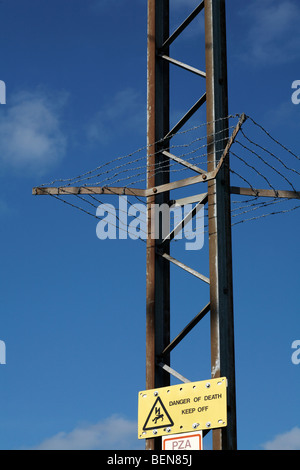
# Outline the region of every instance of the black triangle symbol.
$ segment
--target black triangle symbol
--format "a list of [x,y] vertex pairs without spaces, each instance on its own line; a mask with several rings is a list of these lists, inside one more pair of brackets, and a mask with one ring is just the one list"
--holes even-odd
[[149,414],[143,427],[143,431],[152,430],[175,425],[173,421],[166,409],[160,397],[158,397],[155,402],[151,409]]

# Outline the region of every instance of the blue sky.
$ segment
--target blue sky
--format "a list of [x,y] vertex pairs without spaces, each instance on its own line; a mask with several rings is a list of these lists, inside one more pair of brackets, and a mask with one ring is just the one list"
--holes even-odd
[[[145,248],[143,242],[130,240],[99,240],[96,235],[96,220],[49,197],[32,197],[31,188],[55,179],[77,175],[146,145],[146,0],[51,0],[3,0],[0,4],[1,26],[0,36],[1,58],[0,79],[6,83],[6,105],[0,105],[0,166],[1,306],[0,339],[6,343],[7,363],[0,366],[1,388],[0,449],[46,449],[50,448],[119,449],[143,448],[144,443],[137,440],[137,393],[145,388]],[[263,218],[233,227],[234,298],[235,316],[238,443],[240,449],[300,448],[299,380],[300,366],[292,362],[292,343],[299,338],[299,215],[297,211]],[[292,82],[299,79],[299,34],[300,6],[296,0],[254,0],[250,2],[227,0],[229,96],[229,113],[245,112],[272,133],[277,139],[299,155],[300,106],[292,104]],[[192,381],[205,380],[209,375],[209,325],[206,317],[173,353],[172,366]],[[190,321],[207,302],[207,288],[172,267],[172,338]],[[203,86],[198,79],[172,69],[171,122],[175,122],[198,98]],[[203,22],[200,18],[194,22],[171,51],[174,57],[197,67],[203,67]],[[207,239],[202,250],[182,253],[175,245],[173,252],[202,273],[207,273]],[[171,0],[171,29],[179,24],[198,2],[193,0]],[[206,120],[202,111],[189,124],[195,126]],[[294,166],[299,169],[299,160],[293,159]]]

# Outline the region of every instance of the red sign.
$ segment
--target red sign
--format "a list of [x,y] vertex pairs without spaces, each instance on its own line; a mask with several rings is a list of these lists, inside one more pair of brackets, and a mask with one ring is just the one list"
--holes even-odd
[[168,436],[162,436],[162,450],[174,450],[178,451],[183,450],[181,451],[198,450],[203,450],[202,437],[202,431],[195,431],[195,432],[176,434]]

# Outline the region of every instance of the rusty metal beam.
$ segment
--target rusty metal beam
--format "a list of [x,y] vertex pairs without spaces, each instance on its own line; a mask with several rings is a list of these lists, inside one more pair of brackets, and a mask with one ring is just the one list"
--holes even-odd
[[173,257],[165,253],[161,253],[159,250],[159,254],[170,262],[179,267],[185,271],[189,273],[208,284],[210,284],[210,280],[207,277],[193,269],[189,267],[183,263],[179,261]]
[[33,188],[32,193],[34,195],[58,195],[62,196],[73,195],[123,195],[143,197],[147,195],[146,190],[142,189],[135,188],[119,187],[111,187],[89,186],[80,186],[76,187],[68,186],[66,187],[37,187]]
[[204,1],[202,1],[192,12],[181,24],[169,37],[163,44],[161,48],[161,50],[165,51],[174,41],[186,28],[197,16],[203,9],[204,7]]
[[161,246],[163,246],[167,240],[172,241],[183,229],[192,219],[199,211],[202,207],[207,201],[207,197],[205,194],[202,201],[201,199],[199,202],[197,202],[196,206],[192,208],[188,214],[186,214],[184,218],[178,223],[176,227],[174,227],[172,231],[166,236],[162,242]]
[[189,380],[176,371],[169,366],[163,363],[164,362],[159,362],[158,365],[163,369],[173,376],[178,379],[182,382],[184,383],[188,383],[191,381]]
[[162,152],[169,158],[175,161],[183,166],[192,170],[198,173],[199,174],[203,174],[206,172],[197,166],[186,161],[181,158],[174,155],[167,151]]
[[165,137],[166,139],[169,138],[178,132],[188,121],[205,102],[206,100],[206,93],[204,93],[201,97],[187,112],[168,133]]
[[166,348],[162,351],[161,356],[164,357],[164,355],[169,354],[182,340],[204,317],[210,310],[210,303],[208,303],[194,318],[172,341]]
[[[169,147],[166,138],[161,144],[156,144],[154,154],[152,146],[154,142],[160,141],[169,133],[169,63],[160,59],[157,55],[157,51],[169,37],[169,0],[148,0],[148,65],[147,88],[147,119],[148,163],[147,186],[148,190],[154,187],[169,184],[169,171],[153,173],[150,169],[157,168],[157,164],[163,164],[166,171],[169,160],[162,152]],[[148,234],[147,242],[146,273],[146,388],[150,389],[170,385],[170,376],[165,370],[158,366],[157,359],[158,355],[170,341],[170,267],[168,261],[156,254],[156,249],[161,240],[151,238],[151,232],[154,224],[151,207],[153,203],[160,204],[167,203],[170,195],[168,191],[158,194],[153,193],[147,197],[147,212]],[[146,439],[146,450],[161,450],[161,438]],[[169,254],[169,243],[167,241],[165,249]],[[169,366],[169,358],[165,357],[165,363]],[[166,55],[169,47],[165,47]]]
[[[209,237],[210,292],[211,342],[211,358],[212,378],[226,376],[228,380],[228,427],[213,430],[213,450],[234,450],[237,446],[236,422],[235,367],[234,341],[232,266],[230,202],[229,155],[224,161],[215,178],[208,183]],[[208,155],[208,171],[212,172],[218,168],[218,164],[225,151],[228,138],[228,102],[227,79],[226,34],[225,0],[205,0],[205,38],[206,60],[206,75]],[[216,142],[215,135],[219,136]]]
[[261,189],[257,189],[238,187],[231,186],[230,190],[231,194],[235,194],[247,196],[262,197],[280,198],[295,199],[300,199],[300,191],[298,192],[283,190],[273,190]]
[[195,74],[204,78],[206,77],[206,73],[194,67],[184,63],[176,59],[170,57],[164,54],[160,54],[160,57],[165,60],[179,67]]

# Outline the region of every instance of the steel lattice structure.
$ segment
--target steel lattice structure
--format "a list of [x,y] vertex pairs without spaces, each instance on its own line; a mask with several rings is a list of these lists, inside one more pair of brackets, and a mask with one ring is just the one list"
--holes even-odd
[[[164,139],[164,144],[168,148],[168,135],[173,135],[191,118],[198,109],[206,103],[208,145],[209,161],[207,171],[212,173],[217,167],[226,145],[228,122],[226,118],[228,114],[225,0],[205,0],[197,7],[173,34],[169,35],[169,1],[159,0],[149,0],[148,5],[148,144]],[[228,154],[220,171],[208,184],[207,201],[209,212],[210,303],[202,309],[197,321],[210,310],[211,322],[211,357],[212,377],[226,376],[228,380],[228,426],[224,429],[213,430],[213,449],[236,449],[236,417],[233,314],[231,236],[229,167]],[[146,389],[169,385],[168,373],[161,370],[162,358],[165,365],[169,365],[170,343],[170,280],[168,255],[170,250],[169,243],[164,244],[164,258],[157,254],[162,240],[153,241],[148,236],[147,255],[147,369]],[[206,90],[195,104],[173,128],[169,129],[169,64],[172,62],[195,74],[195,69],[173,60],[169,56],[169,46],[181,34],[194,18],[204,11],[205,20],[205,33],[206,71],[197,70],[201,80],[205,79]],[[168,183],[168,174],[164,173],[163,180],[151,176],[148,180],[148,189]],[[169,192],[149,198],[149,205],[154,202],[161,204],[169,201]],[[168,157],[161,148],[161,154],[155,155],[156,162],[165,162]],[[156,439],[147,441],[146,448],[151,449],[157,448]],[[215,135],[222,136],[218,143],[215,142]],[[151,224],[151,213],[149,213],[149,231]],[[153,164],[153,157],[149,157],[149,164]]]

